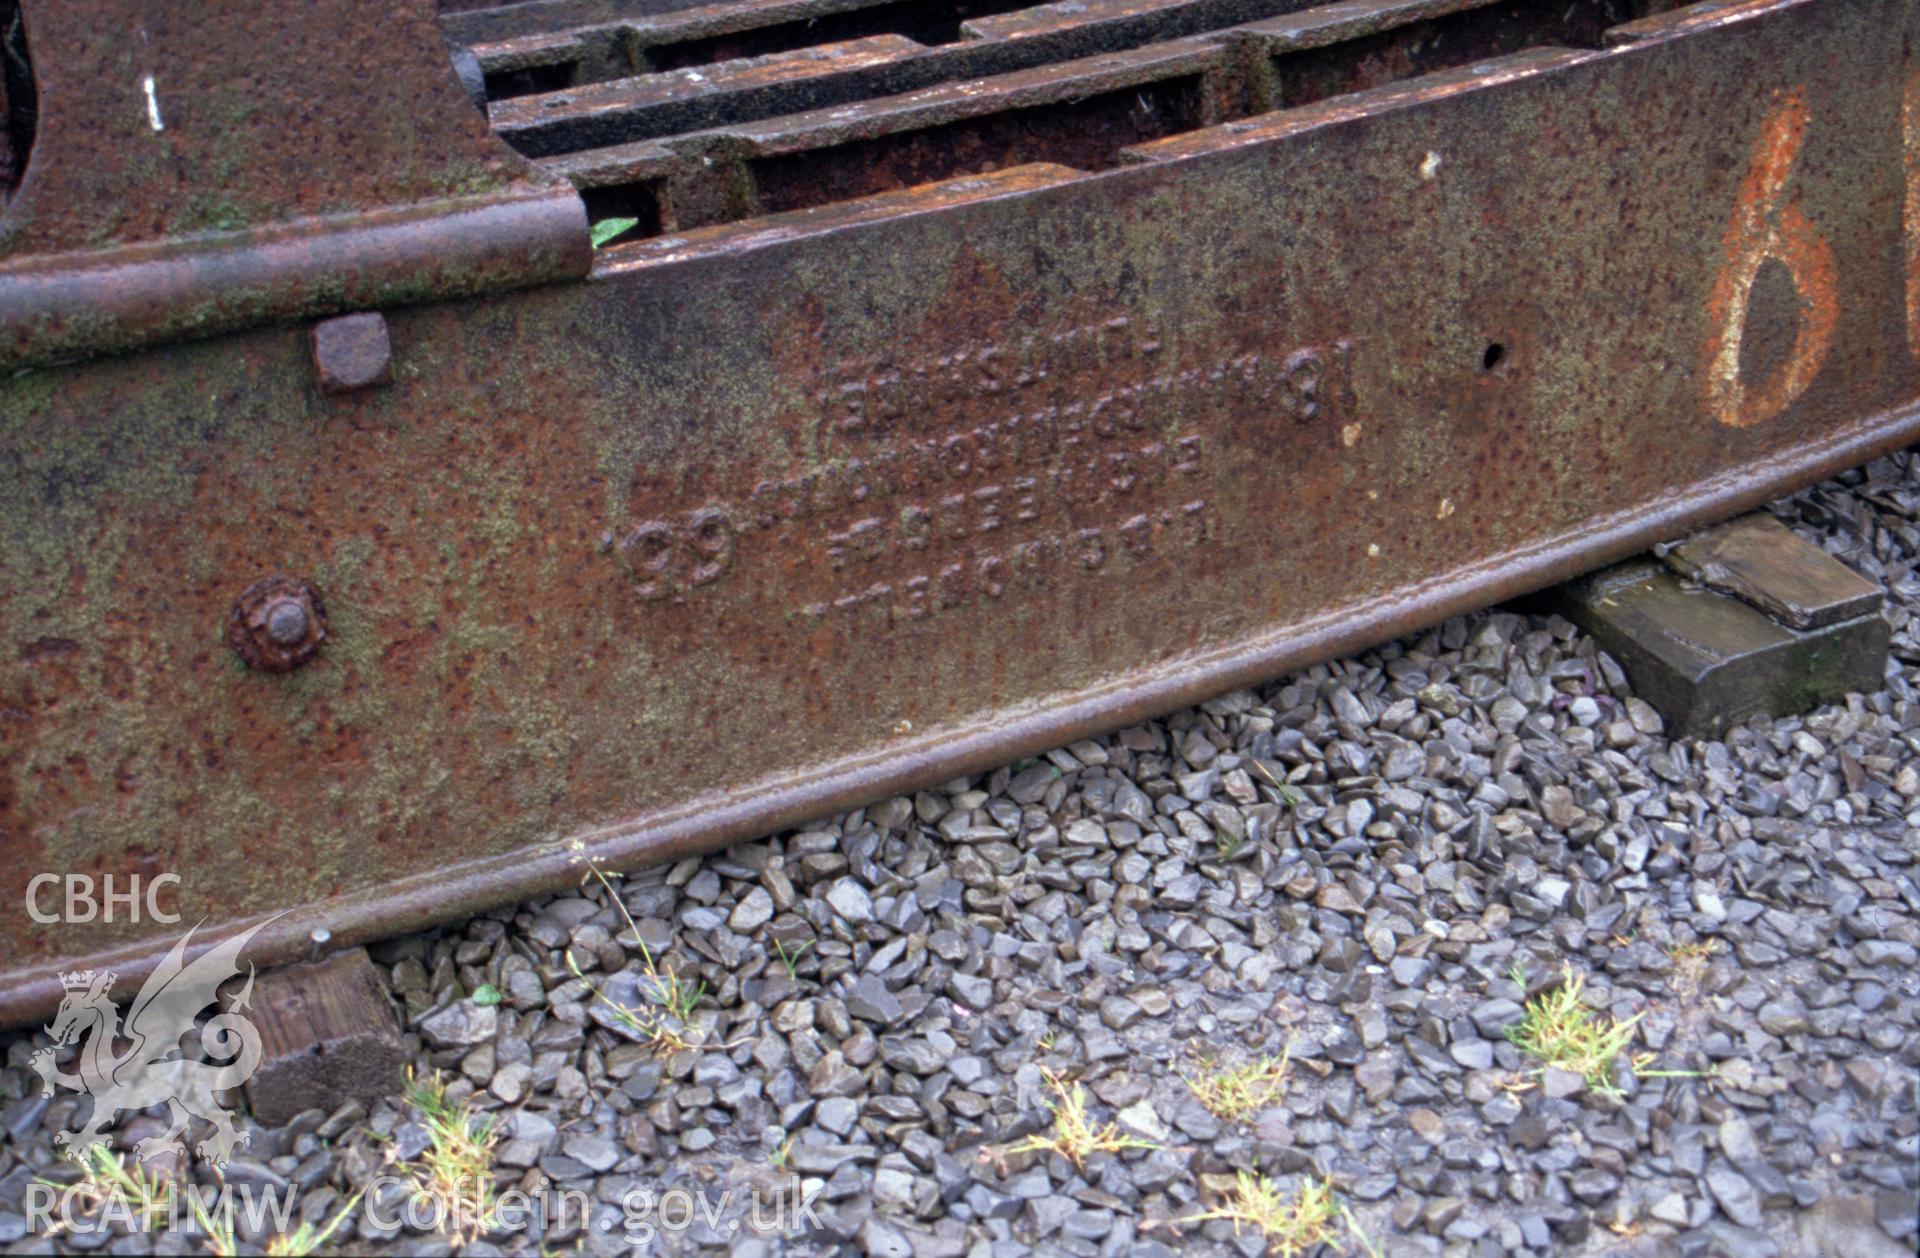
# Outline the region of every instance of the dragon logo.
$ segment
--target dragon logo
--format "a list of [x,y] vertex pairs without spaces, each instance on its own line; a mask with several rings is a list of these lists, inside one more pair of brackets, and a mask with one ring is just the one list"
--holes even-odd
[[[61,975],[66,994],[48,1031],[55,1045],[35,1052],[28,1064],[44,1081],[43,1095],[52,1096],[56,1085],[90,1096],[92,1112],[81,1131],[60,1133],[57,1141],[67,1157],[85,1163],[95,1148],[106,1149],[107,1131],[117,1113],[166,1103],[170,1115],[167,1131],[139,1142],[135,1154],[140,1161],[168,1152],[185,1153],[182,1135],[194,1116],[212,1123],[213,1130],[195,1149],[216,1167],[225,1166],[237,1145],[248,1144],[249,1133],[235,1129],[231,1115],[215,1099],[217,1092],[240,1085],[251,1076],[262,1058],[260,1032],[240,1013],[248,1007],[254,978],[249,964],[244,988],[200,1029],[201,1046],[212,1061],[185,1060],[180,1040],[193,1030],[197,1015],[218,1000],[218,988],[239,972],[238,954],[263,923],[220,943],[188,964],[184,958],[194,930],[188,930],[152,973],[128,1007],[123,1025],[109,994],[116,976],[113,972],[80,971]],[[75,1073],[61,1072],[55,1064],[55,1050],[85,1039]],[[113,1051],[120,1040],[131,1044],[122,1055]]]

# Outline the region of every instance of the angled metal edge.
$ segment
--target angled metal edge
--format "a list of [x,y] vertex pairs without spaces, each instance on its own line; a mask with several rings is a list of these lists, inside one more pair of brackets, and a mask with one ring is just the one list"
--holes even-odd
[[42,365],[131,350],[172,340],[210,336],[268,322],[474,295],[586,275],[593,264],[584,204],[569,187],[440,202],[219,237],[76,254],[32,257],[0,270],[0,368]]

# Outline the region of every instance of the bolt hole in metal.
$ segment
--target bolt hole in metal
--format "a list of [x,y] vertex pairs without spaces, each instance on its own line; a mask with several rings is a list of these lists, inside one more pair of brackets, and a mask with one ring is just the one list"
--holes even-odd
[[37,125],[37,91],[30,61],[24,19],[17,0],[0,0],[0,209],[4,209],[25,173]]

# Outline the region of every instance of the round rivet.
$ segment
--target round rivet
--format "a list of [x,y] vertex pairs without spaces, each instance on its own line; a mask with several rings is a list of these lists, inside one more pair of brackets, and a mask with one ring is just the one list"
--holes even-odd
[[326,613],[318,592],[307,581],[276,575],[257,581],[243,592],[229,613],[227,629],[229,643],[250,666],[273,672],[284,672],[300,667],[313,658],[327,635]]
[[275,643],[284,647],[295,646],[307,636],[309,620],[305,610],[297,600],[281,599],[270,606],[265,617],[267,632]]

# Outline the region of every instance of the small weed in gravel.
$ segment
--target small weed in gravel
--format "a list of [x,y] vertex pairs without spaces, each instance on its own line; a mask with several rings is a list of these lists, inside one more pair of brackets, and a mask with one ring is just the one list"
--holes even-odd
[[775,939],[775,948],[783,965],[791,980],[798,982],[797,967],[802,956],[814,941],[810,939],[801,941],[790,953],[782,941]]
[[[1291,1258],[1336,1239],[1336,1224],[1344,1213],[1328,1182],[1308,1177],[1295,1194],[1288,1196],[1266,1176],[1243,1170],[1238,1173],[1235,1188],[1221,1205],[1178,1221],[1183,1224],[1196,1224],[1220,1219],[1232,1223],[1236,1232],[1243,1226],[1251,1226],[1267,1239],[1270,1253],[1282,1258]],[[1371,1248],[1358,1231],[1355,1235]]]
[[1274,787],[1280,796],[1282,803],[1289,808],[1297,807],[1302,801],[1302,796],[1298,789],[1280,780],[1256,758],[1252,762]]
[[[310,1222],[302,1221],[294,1231],[271,1237],[264,1251],[267,1258],[310,1258],[324,1245],[358,1205],[363,1192],[355,1192],[323,1227],[317,1228]],[[237,1258],[243,1251],[233,1231],[231,1209],[218,1216],[209,1212],[196,1193],[187,1193],[188,1203],[195,1218],[206,1235],[207,1247],[214,1258]]]
[[1117,1153],[1127,1149],[1151,1150],[1159,1147],[1148,1140],[1122,1134],[1117,1124],[1111,1122],[1096,1127],[1088,1115],[1086,1092],[1077,1084],[1068,1085],[1052,1072],[1042,1070],[1058,1101],[1050,1106],[1055,1121],[1051,1134],[1031,1136],[1025,1141],[1002,1151],[1003,1156],[1032,1152],[1056,1152],[1083,1171],[1086,1158],[1097,1152]]
[[599,880],[624,921],[641,954],[645,992],[656,1008],[633,1009],[608,996],[583,973],[569,948],[565,956],[567,967],[607,1008],[658,1056],[665,1057],[697,1047],[698,1041],[688,1036],[684,1027],[705,991],[704,981],[689,985],[671,970],[658,967],[638,928],[607,876],[597,865],[589,865],[590,874]]
[[267,1247],[268,1258],[309,1258],[325,1245],[356,1208],[363,1192],[355,1192],[323,1226],[316,1229],[312,1223],[303,1221],[293,1232],[274,1238]]
[[[114,1200],[123,1203],[135,1226],[144,1231],[155,1231],[169,1220],[170,1211],[165,1180],[148,1173],[141,1162],[135,1160],[130,1169],[124,1156],[96,1144],[75,1160],[83,1167],[84,1177],[70,1187],[42,1180],[61,1193],[72,1191],[74,1201],[84,1215]],[[49,1235],[56,1234],[65,1227],[65,1219],[53,1224]]]
[[1291,1045],[1277,1058],[1265,1057],[1234,1067],[1221,1067],[1217,1059],[1202,1056],[1199,1062],[1200,1073],[1194,1076],[1182,1075],[1183,1080],[1205,1108],[1219,1118],[1234,1121],[1255,1113],[1278,1100],[1284,1092],[1291,1051]]
[[491,1229],[496,1223],[492,1159],[498,1136],[492,1116],[477,1116],[469,1103],[455,1104],[448,1099],[444,1082],[437,1072],[429,1081],[410,1080],[406,1095],[407,1104],[419,1114],[431,1141],[413,1175],[419,1191],[435,1203],[441,1230],[460,1244],[467,1244]]
[[1696,989],[1708,965],[1708,958],[1719,950],[1719,940],[1708,937],[1675,943],[1665,951],[1674,968],[1670,983],[1678,991],[1689,992]]
[[[1585,979],[1568,967],[1558,985],[1526,1002],[1522,1020],[1506,1029],[1506,1037],[1524,1052],[1539,1059],[1546,1068],[1555,1068],[1582,1076],[1590,1088],[1609,1094],[1619,1091],[1613,1080],[1614,1063],[1630,1042],[1640,1015],[1621,1021],[1594,1013],[1580,1001]],[[1524,991],[1524,974],[1516,968],[1513,979]]]

